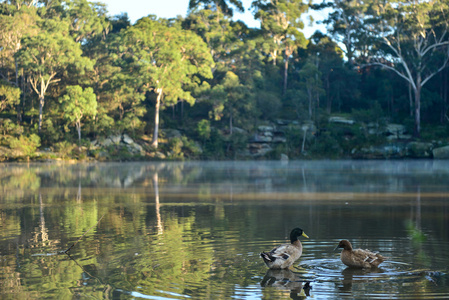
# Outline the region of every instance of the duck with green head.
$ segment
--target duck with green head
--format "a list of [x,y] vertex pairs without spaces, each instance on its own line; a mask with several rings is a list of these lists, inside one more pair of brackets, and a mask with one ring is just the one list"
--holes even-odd
[[285,269],[290,267],[295,261],[299,259],[302,254],[302,245],[299,239],[300,236],[309,237],[299,228],[294,228],[290,234],[290,244],[283,244],[276,247],[269,252],[265,252],[259,253],[268,268],[273,269]]

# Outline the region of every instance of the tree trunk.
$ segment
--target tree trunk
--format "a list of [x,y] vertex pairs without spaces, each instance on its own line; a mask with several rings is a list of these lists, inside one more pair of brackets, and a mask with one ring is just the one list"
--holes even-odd
[[326,95],[327,101],[326,110],[329,115],[331,113],[332,105],[332,99],[330,93],[330,84],[329,75],[327,75],[326,80]]
[[413,85],[409,84],[409,103],[410,113],[410,117],[414,116],[413,115],[413,101],[412,90],[412,86]]
[[38,130],[39,135],[41,132],[43,117],[43,107],[45,103],[45,99],[43,94],[40,94],[39,97],[39,113]]
[[418,77],[416,86],[415,95],[415,100],[414,105],[415,105],[414,109],[415,117],[415,125],[414,134],[417,138],[418,137],[420,136],[420,107],[421,87],[421,82],[420,77]]
[[289,64],[288,57],[286,57],[284,68],[284,82],[283,91],[283,95],[285,95],[287,87],[288,74],[288,70]]
[[312,120],[313,114],[313,96],[311,88],[308,88],[307,90],[309,103],[308,107],[309,115],[309,119]]
[[273,60],[273,65],[276,66],[277,52],[277,50],[275,50],[271,53]]
[[232,135],[233,131],[233,116],[231,111],[229,121],[230,131],[230,135]]
[[80,121],[77,121],[76,123],[77,133],[78,131],[79,145],[79,150],[81,150],[81,125]]
[[155,111],[155,120],[153,136],[152,143],[152,147],[156,148],[157,150],[158,146],[158,141],[159,121],[159,117],[160,107],[162,95],[162,89],[158,88],[157,91],[157,97]]

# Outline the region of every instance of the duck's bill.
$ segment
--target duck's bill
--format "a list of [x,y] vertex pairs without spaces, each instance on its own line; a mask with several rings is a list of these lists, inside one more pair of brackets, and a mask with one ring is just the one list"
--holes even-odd
[[309,238],[309,236],[306,236],[308,235],[303,232],[302,235],[303,236],[307,238]]
[[339,245],[337,245],[334,249],[333,251],[337,251],[335,250],[339,249]]

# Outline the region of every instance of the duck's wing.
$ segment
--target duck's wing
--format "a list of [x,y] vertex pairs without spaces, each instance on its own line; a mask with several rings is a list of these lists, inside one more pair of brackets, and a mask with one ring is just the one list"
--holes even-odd
[[295,254],[298,250],[299,249],[291,244],[283,244],[271,250],[270,253],[271,256],[277,258],[284,260],[288,260],[291,256],[295,256]]
[[354,255],[354,259],[361,265],[368,266],[376,266],[380,264],[380,263],[384,261],[384,257],[378,253],[377,252],[373,252],[369,250],[365,249],[357,249],[353,251]]

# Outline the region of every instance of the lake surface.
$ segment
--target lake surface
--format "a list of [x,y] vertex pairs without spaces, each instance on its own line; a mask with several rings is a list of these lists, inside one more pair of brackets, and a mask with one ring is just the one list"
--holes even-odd
[[[237,162],[105,163],[71,165],[45,164],[0,164],[0,299],[87,299],[311,299],[449,299],[449,161],[419,161],[335,161]],[[301,227],[310,238],[302,238],[304,252],[292,270],[269,271],[258,254],[286,241],[293,227]],[[341,239],[349,239],[355,248],[365,248],[380,252],[390,258],[374,270],[355,270],[344,267],[334,249]],[[72,246],[67,255],[61,252]]]

